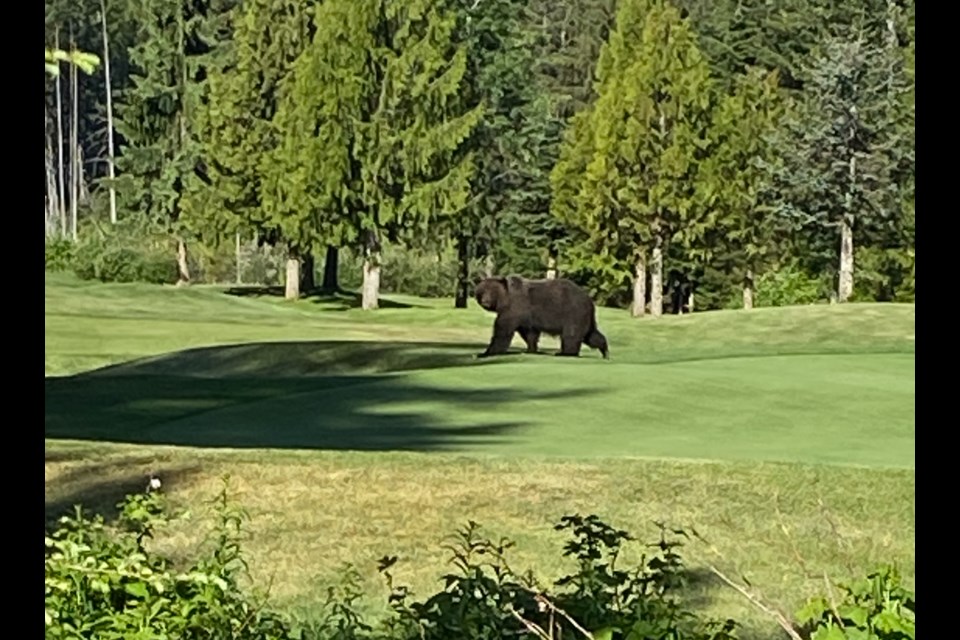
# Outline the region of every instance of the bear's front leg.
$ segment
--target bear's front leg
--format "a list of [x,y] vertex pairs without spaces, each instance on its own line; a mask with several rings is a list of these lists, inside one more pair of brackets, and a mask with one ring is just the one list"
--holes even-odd
[[516,329],[515,323],[505,319],[498,317],[495,322],[493,335],[490,343],[485,351],[477,356],[480,357],[486,357],[494,355],[498,355],[506,353],[510,345]]

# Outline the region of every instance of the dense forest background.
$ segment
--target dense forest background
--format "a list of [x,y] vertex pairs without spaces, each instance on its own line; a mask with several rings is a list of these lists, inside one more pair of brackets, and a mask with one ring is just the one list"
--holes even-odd
[[102,62],[92,71],[61,62],[59,75],[45,75],[45,267],[103,280],[284,285],[289,298],[320,288],[359,288],[366,308],[376,308],[380,291],[453,297],[464,307],[474,282],[483,275],[517,273],[532,277],[569,277],[589,288],[600,302],[643,314],[826,301],[915,301],[914,118],[914,3],[889,0],[672,0],[246,0],[45,0],[45,47],[96,53]]

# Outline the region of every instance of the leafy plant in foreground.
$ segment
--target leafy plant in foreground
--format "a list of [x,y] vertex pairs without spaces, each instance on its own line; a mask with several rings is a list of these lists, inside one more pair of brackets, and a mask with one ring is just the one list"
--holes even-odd
[[844,583],[837,585],[838,594],[832,594],[828,597],[819,596],[810,600],[797,614],[798,621],[803,625],[810,640],[915,640],[915,594],[901,586],[901,576],[894,566],[884,565],[871,572],[866,577],[848,584]]

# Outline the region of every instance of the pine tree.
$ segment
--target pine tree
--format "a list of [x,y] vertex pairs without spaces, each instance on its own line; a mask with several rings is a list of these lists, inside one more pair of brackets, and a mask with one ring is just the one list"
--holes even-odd
[[467,303],[470,255],[491,257],[496,247],[499,256],[511,254],[511,237],[521,233],[525,215],[538,209],[549,196],[543,178],[543,166],[538,163],[544,142],[543,129],[550,116],[549,108],[538,82],[533,36],[521,19],[525,2],[521,0],[491,0],[478,4],[468,0],[460,0],[458,27],[455,38],[467,48],[467,67],[462,84],[461,96],[467,108],[483,106],[484,116],[462,148],[471,150],[476,168],[471,184],[471,203],[455,220],[453,233],[458,247],[458,270],[455,306],[464,309]]
[[312,214],[307,210],[292,212],[277,189],[276,164],[282,137],[287,132],[274,121],[295,61],[308,45],[311,33],[312,0],[254,0],[244,4],[232,15],[233,41],[222,46],[211,66],[205,98],[197,117],[197,126],[203,146],[202,161],[199,171],[202,178],[187,203],[188,216],[192,225],[213,240],[232,239],[237,231],[254,230],[262,242],[285,244],[289,253],[286,283],[286,298],[298,298],[300,294],[300,263],[315,238],[307,218]]
[[463,152],[463,144],[482,116],[482,105],[468,110],[459,96],[467,62],[466,49],[454,42],[456,15],[440,0],[395,3],[384,0],[328,0],[317,10],[316,34],[303,59],[317,91],[311,91],[310,106],[296,110],[299,126],[317,141],[310,148],[312,180],[317,184],[315,198],[337,210],[339,232],[346,243],[362,248],[364,259],[363,309],[378,307],[381,244],[386,241],[410,244],[425,236],[436,222],[459,214],[467,206],[474,167],[471,154]]
[[190,278],[186,255],[186,238],[179,224],[180,206],[184,176],[191,172],[196,158],[197,147],[190,134],[190,110],[197,94],[197,87],[190,75],[187,58],[191,54],[188,30],[195,16],[180,0],[150,0],[130,9],[143,28],[142,40],[130,51],[130,60],[135,70],[131,73],[132,86],[121,93],[117,108],[117,130],[123,137],[117,166],[121,173],[118,183],[120,194],[127,207],[145,216],[152,223],[168,231],[176,238],[179,284],[189,284]]
[[[643,285],[649,260],[651,280],[651,314],[658,317],[662,312],[662,279],[664,250],[693,210],[694,177],[710,107],[711,89],[708,65],[696,46],[695,35],[674,7],[663,1],[625,1],[618,13],[617,28],[598,63],[598,100],[580,124],[584,129],[572,136],[574,148],[580,139],[580,149],[570,154],[574,162],[558,165],[555,178],[558,214],[574,222],[586,233],[596,251],[590,258],[594,267],[623,274],[623,259],[628,257],[634,268],[635,296],[632,311],[635,316],[644,314]],[[579,190],[563,185],[562,174],[574,175],[585,160],[587,166]],[[573,213],[563,211],[563,187],[573,193]]]
[[780,211],[799,228],[820,236],[825,231],[839,231],[840,251],[837,297],[840,302],[848,301],[853,291],[854,251],[854,234],[896,222],[901,216],[905,178],[912,172],[911,128],[905,124],[910,117],[903,98],[909,90],[902,53],[888,44],[884,35],[877,30],[857,29],[851,36],[827,39],[821,53],[811,63],[807,80],[806,100],[791,118],[787,119],[776,143],[791,151],[769,167],[782,195]]
[[752,67],[747,73],[736,78],[733,91],[721,99],[714,112],[709,135],[711,143],[708,156],[700,166],[697,193],[702,202],[701,212],[707,217],[695,223],[686,225],[682,232],[689,255],[702,258],[736,279],[742,287],[744,309],[753,308],[754,278],[773,249],[773,221],[767,176],[761,163],[772,159],[776,150],[769,140],[784,112],[784,99],[778,92],[778,73]]

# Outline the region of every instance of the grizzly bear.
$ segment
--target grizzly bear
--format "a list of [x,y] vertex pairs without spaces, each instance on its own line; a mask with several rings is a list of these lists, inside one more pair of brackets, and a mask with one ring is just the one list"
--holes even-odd
[[585,291],[569,279],[528,279],[517,276],[487,277],[476,286],[475,298],[483,309],[496,313],[492,339],[486,350],[477,357],[484,357],[506,353],[514,334],[518,333],[526,343],[528,353],[536,353],[538,341],[541,333],[560,337],[561,347],[558,356],[579,356],[582,343],[601,351],[603,358],[609,358],[608,346],[605,336],[597,329],[594,303]]

